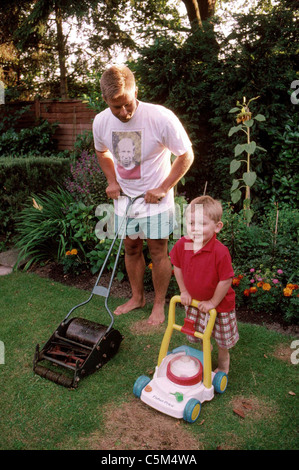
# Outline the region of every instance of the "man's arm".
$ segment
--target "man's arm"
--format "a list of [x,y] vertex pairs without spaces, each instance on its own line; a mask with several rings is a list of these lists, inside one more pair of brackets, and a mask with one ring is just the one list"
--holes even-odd
[[106,193],[109,198],[116,199],[120,196],[121,189],[117,181],[116,176],[113,158],[109,150],[102,152],[96,150],[96,154],[98,159],[99,164],[107,180],[108,185],[106,189]]
[[171,188],[175,186],[178,182],[186,173],[189,169],[194,159],[194,155],[191,147],[186,153],[176,158],[173,163],[169,174],[159,187],[147,191],[145,197],[145,202],[150,203],[158,203],[160,199],[164,197]]

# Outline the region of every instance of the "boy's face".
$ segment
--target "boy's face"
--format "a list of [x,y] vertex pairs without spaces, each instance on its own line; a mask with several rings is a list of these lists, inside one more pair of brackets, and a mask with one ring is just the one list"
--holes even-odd
[[197,244],[197,250],[206,245],[210,241],[214,234],[220,232],[221,228],[223,227],[223,223],[220,221],[216,222],[207,215],[203,209],[203,206],[197,205],[200,207],[196,207],[196,210],[192,209],[188,211],[186,219],[187,225],[187,233],[189,237],[193,242]]

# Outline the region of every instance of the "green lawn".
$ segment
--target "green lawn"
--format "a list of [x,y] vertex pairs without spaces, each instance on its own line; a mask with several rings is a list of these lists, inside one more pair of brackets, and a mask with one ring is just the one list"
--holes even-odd
[[[109,406],[122,411],[127,403],[141,402],[132,393],[134,381],[141,374],[151,375],[157,362],[159,350],[164,331],[164,327],[143,333],[136,333],[133,328],[135,323],[150,316],[150,306],[116,318],[115,326],[125,337],[116,356],[99,371],[82,381],[76,390],[69,390],[35,375],[31,369],[36,343],[44,344],[73,305],[87,299],[89,293],[53,282],[28,273],[14,273],[0,278],[0,306],[1,316],[0,339],[5,345],[5,363],[0,365],[1,395],[1,450],[40,450],[91,449],[90,435],[106,435],[105,411]],[[179,428],[199,441],[198,448],[209,450],[228,448],[244,450],[259,449],[298,449],[298,366],[275,353],[278,347],[287,351],[294,339],[259,326],[239,323],[240,340],[231,353],[231,369],[227,391],[222,395],[217,395],[211,402],[203,404],[201,414],[195,425],[173,420],[173,429]],[[96,297],[78,315],[105,324],[110,322],[101,297]],[[185,337],[176,332],[170,345],[176,346],[185,343]],[[111,309],[119,303],[120,299],[110,299]]]

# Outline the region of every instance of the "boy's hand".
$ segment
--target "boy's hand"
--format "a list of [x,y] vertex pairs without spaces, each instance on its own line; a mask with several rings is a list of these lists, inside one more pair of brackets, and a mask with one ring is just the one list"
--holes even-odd
[[208,311],[215,308],[214,304],[209,300],[210,301],[202,301],[198,302],[198,308],[201,312],[206,313],[210,312]]
[[182,305],[188,306],[190,305],[192,301],[192,297],[191,296],[187,291],[183,291],[182,293],[181,291],[180,298],[181,296],[181,301]]

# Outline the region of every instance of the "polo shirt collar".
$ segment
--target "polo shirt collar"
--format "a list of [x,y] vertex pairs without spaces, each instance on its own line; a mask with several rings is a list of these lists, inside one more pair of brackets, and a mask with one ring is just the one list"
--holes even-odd
[[208,243],[199,250],[194,253],[194,255],[199,254],[202,252],[211,252],[213,250],[215,243],[216,239],[216,235],[215,233],[211,239],[210,239]]

